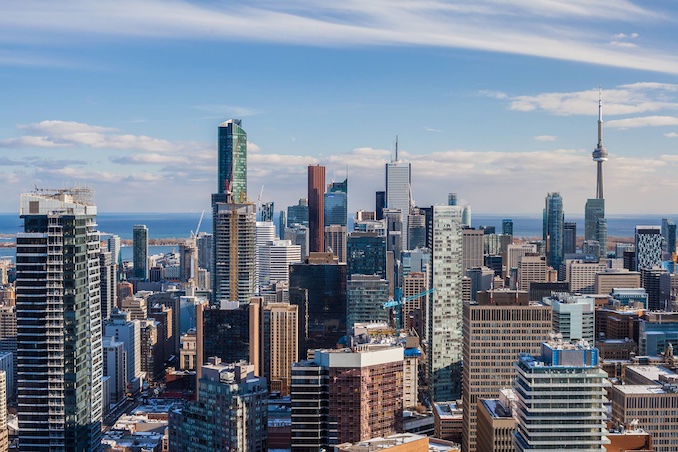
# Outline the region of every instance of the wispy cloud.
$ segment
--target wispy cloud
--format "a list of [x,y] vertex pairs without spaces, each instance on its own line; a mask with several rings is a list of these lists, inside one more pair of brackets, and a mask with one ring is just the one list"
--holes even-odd
[[[637,114],[678,108],[678,84],[673,84],[650,82],[631,83],[609,88],[604,88],[602,92],[603,102],[603,109],[606,116]],[[505,95],[510,110],[526,112],[537,111],[544,111],[552,114],[564,116],[575,115],[585,115],[589,116],[596,113],[599,91],[596,87],[588,90],[571,92],[549,92],[532,95]],[[478,93],[502,100],[502,99],[484,91]]]
[[[664,11],[655,11],[627,0],[601,0],[594,2],[583,0],[527,0],[520,2],[507,2],[503,0],[469,0],[454,2],[431,0],[425,2],[364,0],[329,2],[321,0],[302,0],[283,2],[256,0],[245,3],[198,3],[185,0],[124,0],[113,2],[83,2],[76,0],[63,0],[57,9],[50,3],[38,0],[28,0],[4,5],[0,18],[0,42],[34,42],[46,43],[74,41],[85,35],[91,40],[108,41],[121,38],[216,40],[238,40],[324,46],[407,45],[459,48],[533,56],[672,73],[678,73],[678,57],[669,49],[662,49],[661,44],[639,48],[609,45],[610,35],[600,23],[615,27],[628,23],[669,23],[663,17]],[[617,42],[628,42],[629,35],[618,34]],[[582,28],[582,21],[592,26]]]
[[668,132],[670,133],[666,133],[662,136],[669,138],[674,138],[678,137],[678,133],[674,132]]
[[533,137],[535,141],[551,142],[556,140],[557,138],[556,136],[552,135],[540,135]]
[[642,117],[637,117],[629,118],[607,121],[606,126],[612,128],[633,128],[653,126],[674,126],[678,125],[678,117],[668,116],[646,116]]

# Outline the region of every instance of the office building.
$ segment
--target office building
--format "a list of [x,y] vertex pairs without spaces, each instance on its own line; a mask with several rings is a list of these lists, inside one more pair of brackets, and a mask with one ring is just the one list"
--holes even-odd
[[0,451],[4,452],[9,449],[9,437],[7,405],[8,394],[6,382],[7,372],[0,370]]
[[505,235],[513,236],[514,235],[513,230],[514,224],[512,219],[503,219],[502,222],[502,234]]
[[548,268],[545,257],[536,253],[529,253],[519,257],[518,266],[518,281],[517,288],[524,291],[529,291],[531,282],[544,282],[548,281]]
[[633,272],[626,269],[606,269],[604,271],[596,273],[595,280],[594,293],[599,294],[610,294],[614,288],[636,288],[641,287],[640,272]]
[[520,257],[525,255],[529,253],[537,253],[537,246],[534,244],[512,244],[507,246],[506,268],[507,274],[513,268],[518,268],[519,264]]
[[144,225],[133,225],[133,276],[138,279],[145,281],[149,279],[148,246],[149,236],[147,227]]
[[302,259],[305,259],[309,254],[309,231],[308,227],[300,224],[295,224],[293,227],[285,228],[284,233],[284,240],[290,240],[293,245],[297,245],[300,247]]
[[347,226],[335,225],[325,226],[325,244],[326,252],[330,252],[339,259],[339,262],[346,262],[347,230]]
[[662,260],[662,244],[663,238],[661,234],[661,230],[659,226],[636,226],[635,231],[635,253],[636,261],[635,270],[639,271],[643,269],[650,269],[654,267],[660,267]]
[[483,265],[484,248],[484,230],[468,229],[463,229],[462,232],[463,272],[471,268],[480,267]]
[[262,299],[254,298],[251,303],[256,305],[254,309],[259,310],[259,325],[254,325],[255,316],[250,316],[251,329],[258,328],[259,342],[258,360],[260,367],[260,374],[265,377],[271,392],[277,392],[284,396],[290,395],[291,373],[293,364],[299,360],[298,351],[298,335],[299,313],[298,306],[285,303],[263,303]]
[[332,225],[347,226],[347,179],[342,182],[335,182],[328,184],[328,189],[324,196],[324,226],[326,227]]
[[462,232],[461,219],[462,209],[458,206],[432,206],[432,244],[431,255],[430,288],[434,290],[430,297],[428,321],[428,360],[429,388],[433,401],[449,401],[458,399],[461,395],[462,327],[462,257]]
[[[39,191],[21,196],[20,215],[24,223],[24,232],[17,234],[16,265],[17,349],[19,446],[21,450],[34,451],[101,450],[101,433],[103,389],[101,381],[103,376],[99,260],[99,235],[95,228],[97,211],[91,190],[83,187],[53,191]],[[50,344],[40,348],[35,344]]]
[[[103,375],[110,378],[108,387],[109,391],[109,400],[111,404],[116,404],[123,400],[126,394],[127,368],[127,356],[124,343],[116,341],[113,337],[109,337],[103,336]],[[108,406],[104,408],[108,411]]]
[[595,328],[595,303],[593,297],[579,296],[574,296],[567,294],[555,294],[551,297],[546,298],[542,301],[552,308],[553,327],[552,328],[554,332],[560,334],[564,342],[585,341],[592,344],[595,339],[594,326]]
[[[553,450],[566,451],[571,450],[604,451],[607,443],[605,423],[607,417],[606,400],[607,374],[601,370],[598,360],[598,350],[585,343],[568,343],[556,341],[551,341],[543,343],[541,356],[537,357],[522,355],[515,366],[517,376],[513,385],[517,404],[516,414],[517,420],[514,442],[515,452]],[[534,427],[538,422],[539,428]]]
[[117,278],[116,265],[113,259],[113,253],[109,251],[105,251],[101,250],[99,259],[100,269],[100,287],[101,311],[102,321],[108,319],[116,304],[117,294]]
[[136,320],[131,320],[129,313],[121,311],[115,310],[111,315],[109,320],[104,325],[104,336],[112,339],[113,341],[123,343],[125,348],[126,372],[125,370],[126,393],[135,393],[141,386],[141,328],[140,321]]
[[408,218],[408,235],[407,239],[408,247],[412,250],[426,247],[426,217],[420,209],[412,208]]
[[501,389],[510,387],[515,376],[514,364],[518,356],[522,353],[538,354],[544,341],[548,340],[552,325],[551,307],[539,303],[529,303],[527,292],[510,290],[492,290],[478,293],[478,302],[464,304],[463,311],[464,336],[463,351],[463,388],[464,432],[462,446],[464,451],[475,452],[477,441],[477,414],[478,400],[482,398],[497,398]]
[[325,180],[325,167],[318,165],[308,165],[308,200],[309,222],[309,252],[325,252],[324,239],[324,202]]
[[678,429],[678,391],[676,391],[676,374],[672,373],[662,376],[660,381],[650,384],[637,384],[613,385],[610,390],[611,414],[612,420],[619,423],[636,425],[652,436],[652,450],[656,452],[674,452],[678,444],[676,433]]
[[403,301],[402,306],[403,326],[406,331],[410,331],[415,330],[418,337],[423,338],[427,337],[427,328],[428,300],[429,294],[421,295],[428,291],[430,280],[429,281],[428,269],[426,272],[410,271],[403,279],[402,291]]
[[639,352],[642,356],[658,356],[666,352],[670,344],[674,349],[678,349],[678,313],[674,312],[646,312],[639,326],[638,336]]
[[401,231],[402,249],[409,249],[407,242],[408,232],[408,216],[410,211],[411,201],[411,163],[398,160],[397,149],[395,159],[385,165],[386,187],[386,202],[385,207],[389,209],[397,209],[401,214]]
[[406,249],[405,243],[408,237],[404,236],[402,230],[403,228],[403,213],[398,209],[385,208],[383,212],[384,216],[384,220],[386,227],[386,239],[387,251],[390,251],[399,256],[402,250]]
[[564,222],[563,227],[563,255],[576,253],[577,245],[577,226],[575,222]]
[[309,209],[308,200],[305,198],[301,198],[297,205],[289,206],[287,209],[287,222],[285,223],[286,227],[292,227],[297,224],[307,227],[309,226]]
[[492,269],[485,267],[474,267],[466,270],[466,275],[470,280],[471,285],[470,290],[470,301],[476,301],[477,292],[493,289],[494,277],[494,272]]
[[502,389],[499,393],[498,397],[484,399],[478,398],[477,415],[477,452],[514,452],[513,439],[513,435],[515,428],[516,419],[513,415],[513,411],[515,404],[515,398],[512,389]]
[[347,266],[334,258],[330,253],[312,253],[304,262],[290,264],[290,270],[289,299],[291,304],[299,305],[299,339],[300,357],[306,357],[306,349],[325,348],[334,348],[340,338],[347,333],[346,324],[346,296]]
[[271,240],[263,244],[258,246],[259,262],[259,287],[262,288],[277,282],[289,282],[289,266],[293,263],[301,262],[301,246],[292,244],[290,240]]
[[222,364],[219,359],[210,358],[210,363],[201,367],[201,377],[198,384],[198,400],[185,405],[183,409],[171,412],[169,422],[169,449],[191,452],[237,451],[266,452],[268,440],[267,430],[268,417],[266,380],[262,377],[256,376],[254,366],[243,363]]
[[403,425],[403,347],[371,347],[367,345],[359,345],[352,349],[316,350],[313,360],[297,362],[292,369],[292,450],[303,452],[319,451],[323,448],[329,450],[333,445],[349,442],[355,442],[393,434],[402,431]]
[[349,235],[347,242],[347,267],[348,275],[356,274],[371,275],[378,275],[382,278],[386,279],[387,275],[386,260],[386,238],[375,233],[368,233],[354,232]]
[[376,275],[368,275],[354,274],[349,276],[347,283],[347,328],[350,330],[355,323],[359,323],[380,322],[389,323],[389,311],[383,308],[383,304],[388,301],[389,295],[389,280],[383,279]]
[[597,229],[597,224],[598,220],[604,218],[605,214],[605,199],[597,199],[588,199],[585,208],[585,229],[584,240],[598,240]]
[[223,194],[230,193],[234,202],[242,203],[247,201],[247,134],[242,128],[242,124],[240,119],[230,119],[220,124],[218,128],[218,181],[217,194]]
[[218,304],[221,300],[247,302],[254,295],[256,283],[256,218],[255,205],[251,203],[242,204],[225,202],[215,202],[213,206],[215,216],[213,220],[214,228],[213,233],[215,268],[214,273],[211,277],[213,290],[213,304]]
[[386,206],[386,191],[375,191],[375,220],[383,220],[383,210]]
[[225,362],[234,362],[241,361],[252,362],[253,354],[258,352],[252,345],[256,335],[250,328],[251,307],[249,302],[245,303],[231,302],[223,302],[221,307],[213,306],[206,307],[203,312],[204,320],[203,324],[204,330],[203,344],[205,357],[216,357]]
[[661,234],[663,238],[663,242],[664,260],[671,260],[673,254],[676,253],[676,225],[673,219],[662,219]]
[[547,194],[545,205],[543,222],[543,239],[546,243],[546,248],[547,264],[556,269],[560,266],[563,258],[563,231],[564,223],[563,200],[559,193],[556,192]]
[[595,284],[597,274],[605,271],[607,266],[603,263],[595,262],[588,262],[580,260],[566,260],[566,278],[570,285],[570,292],[574,293],[589,294],[596,294]]

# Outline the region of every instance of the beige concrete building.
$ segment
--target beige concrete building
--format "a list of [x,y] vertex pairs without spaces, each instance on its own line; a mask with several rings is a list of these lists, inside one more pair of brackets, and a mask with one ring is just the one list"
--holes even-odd
[[463,413],[461,407],[455,402],[440,402],[434,404],[433,408],[434,420],[434,436],[440,439],[459,443],[461,442],[463,427]]
[[658,452],[675,452],[678,448],[678,392],[675,385],[666,384],[650,385],[615,385],[610,389],[609,396],[612,407],[612,421],[627,424],[637,419],[637,426],[651,434],[654,450]]
[[626,269],[606,269],[605,271],[597,273],[595,279],[595,294],[610,294],[614,288],[636,288],[641,287],[640,278],[640,272],[630,271]]
[[496,290],[478,293],[477,303],[465,303],[463,309],[463,391],[464,429],[462,446],[464,451],[476,452],[477,407],[479,398],[493,399],[498,397],[500,390],[511,387],[515,376],[514,365],[520,353],[524,352],[537,355],[541,352],[541,344],[549,339],[549,334],[552,329],[552,314],[551,307],[540,303],[529,303],[528,293],[524,291]]
[[506,259],[506,263],[505,265],[507,273],[512,268],[518,268],[519,262],[519,258],[527,254],[532,254],[537,253],[537,246],[534,244],[512,244],[507,246]]
[[585,262],[574,260],[568,260],[566,263],[566,279],[570,284],[570,293],[593,294],[597,293],[595,288],[596,280],[596,275],[601,272],[606,268],[604,263],[597,263]]
[[465,274],[466,269],[483,266],[484,250],[484,230],[468,229],[462,229],[462,242],[463,266],[462,270]]
[[513,437],[516,421],[512,412],[512,403],[513,393],[512,389],[501,390],[499,398],[495,399],[478,399],[477,414],[477,452],[514,452]]
[[[403,302],[403,324],[408,332],[413,328],[419,337],[423,338],[427,337],[426,334],[427,303],[428,295],[426,295]],[[427,274],[422,272],[410,272],[404,277],[403,284],[403,300],[425,292],[429,287],[429,278]]]
[[544,282],[548,280],[548,267],[544,256],[534,253],[529,253],[519,257],[518,262],[518,283],[517,287],[522,291],[529,291],[529,286],[531,282]]

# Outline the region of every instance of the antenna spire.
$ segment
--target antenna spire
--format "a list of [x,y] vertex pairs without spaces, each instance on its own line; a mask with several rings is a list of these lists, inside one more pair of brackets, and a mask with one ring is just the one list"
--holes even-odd
[[397,163],[398,159],[398,135],[396,135],[395,148],[395,160]]
[[599,106],[598,111],[599,109],[598,128],[598,148],[602,148],[602,127],[603,123],[602,108],[602,90],[600,86],[599,87]]

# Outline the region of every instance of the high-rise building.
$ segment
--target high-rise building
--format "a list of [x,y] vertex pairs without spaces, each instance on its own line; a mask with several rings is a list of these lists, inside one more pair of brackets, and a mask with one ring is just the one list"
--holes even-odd
[[325,227],[325,244],[326,252],[330,252],[342,262],[346,262],[347,231],[347,226],[331,225]]
[[397,151],[395,159],[385,165],[386,184],[386,208],[391,209],[398,209],[401,213],[402,224],[401,229],[402,249],[409,249],[407,242],[408,230],[408,217],[410,209],[411,199],[411,163],[398,160]]
[[544,341],[548,339],[552,328],[551,308],[541,303],[529,303],[527,291],[493,290],[479,292],[477,303],[464,303],[463,312],[464,333],[463,352],[463,402],[464,418],[462,449],[469,452],[476,452],[477,407],[479,398],[497,398],[501,389],[510,387],[515,377],[514,364],[520,353],[538,354]]
[[101,450],[102,386],[103,375],[99,261],[99,233],[95,230],[97,208],[92,202],[92,191],[83,187],[53,191],[39,191],[21,196],[20,215],[24,222],[24,232],[17,234],[16,275],[18,398],[19,442],[21,450],[40,451]]
[[112,253],[112,259],[114,264],[119,265],[121,264],[120,254],[121,244],[120,237],[116,235],[111,235],[107,241],[107,245],[108,251]]
[[592,158],[597,164],[597,172],[596,199],[604,199],[603,186],[603,162],[607,161],[608,157],[608,152],[603,146],[603,126],[602,103],[602,99],[599,91],[598,122],[598,140],[597,145],[592,154]]
[[477,430],[476,434],[477,442],[476,452],[514,452],[513,441],[513,435],[516,421],[513,415],[514,398],[512,389],[502,389],[496,397],[484,399],[479,397],[477,409]]
[[[258,355],[256,359],[260,368],[259,373],[266,378],[271,392],[275,391],[286,397],[290,394],[291,374],[293,363],[298,362],[298,306],[285,303],[264,303],[262,298],[253,298],[251,302],[254,311],[258,311],[259,315],[250,315],[250,330],[258,332]],[[258,321],[258,325],[253,324]]]
[[382,347],[357,346],[353,349],[316,350],[313,360],[296,363],[292,370],[291,396],[292,400],[292,450],[303,452],[314,452],[323,449],[330,450],[331,446],[347,442],[355,442],[393,434],[402,430],[403,390],[403,347]]
[[545,204],[544,215],[544,222],[543,238],[546,242],[547,250],[547,264],[556,269],[561,265],[563,257],[563,228],[564,224],[563,201],[559,193],[555,192],[547,195]]
[[574,222],[564,222],[563,229],[563,255],[576,253],[577,245],[577,224]]
[[605,217],[605,200],[592,198],[587,200],[585,208],[585,227],[584,240],[597,240],[596,228],[598,219]]
[[242,203],[247,201],[247,134],[242,128],[242,124],[240,119],[230,119],[219,125],[218,132],[218,182],[217,193],[222,194],[231,193],[233,201]]
[[594,300],[592,297],[580,296],[573,296],[565,294],[559,294],[544,299],[544,303],[552,307],[553,319],[553,331],[562,335],[562,340],[566,342],[583,341],[593,344],[595,339],[594,327],[595,325]]
[[483,265],[484,249],[484,230],[468,229],[462,229],[463,241],[462,240],[463,263],[463,272],[471,268],[481,267]]
[[662,242],[663,238],[659,226],[636,226],[635,231],[635,249],[636,263],[635,270],[640,271],[643,269],[650,269],[655,266],[660,267],[662,260]]
[[513,230],[514,224],[512,219],[503,219],[502,222],[502,234],[504,235],[508,235],[512,236],[514,235]]
[[376,275],[371,275],[351,274],[347,283],[347,328],[350,330],[355,323],[384,322],[389,323],[389,312],[382,307],[389,297],[389,281]]
[[255,292],[256,280],[256,216],[255,205],[251,203],[244,204],[223,202],[216,202],[213,206],[215,216],[213,220],[214,226],[213,235],[215,268],[214,273],[211,277],[213,290],[213,303],[218,303],[222,300],[248,302]]
[[290,264],[290,291],[289,295],[290,303],[299,306],[299,339],[300,357],[306,356],[306,349],[325,348],[334,348],[341,337],[346,334],[346,285],[347,279],[346,264],[341,263],[329,253],[313,253],[303,262]]
[[131,320],[129,313],[115,310],[111,315],[110,318],[104,325],[104,336],[112,338],[114,341],[123,343],[125,348],[126,364],[125,378],[126,386],[126,392],[133,393],[140,388],[141,366],[141,329],[139,320]]
[[386,191],[377,191],[375,194],[375,220],[383,220],[383,210],[386,206]]
[[347,179],[342,182],[335,182],[328,184],[327,191],[324,195],[324,226],[326,227],[332,225],[347,226]]
[[9,445],[7,415],[7,401],[8,397],[7,382],[7,372],[0,370],[0,451],[4,452],[9,449]]
[[100,255],[100,281],[101,309],[102,321],[108,319],[116,303],[117,293],[116,264],[112,257],[113,253],[109,251],[105,251],[101,250]]
[[261,204],[260,211],[260,220],[264,222],[272,222],[274,214],[274,202],[270,201],[271,202],[265,202]]
[[201,377],[198,382],[198,401],[190,402],[180,411],[171,412],[169,422],[169,449],[195,452],[232,451],[240,451],[263,452],[267,451],[268,435],[267,427],[268,419],[267,399],[268,395],[266,380],[262,377],[256,376],[254,366],[244,363],[222,364],[220,359],[210,358],[210,363],[201,367]]
[[325,252],[324,241],[324,202],[325,180],[325,167],[320,165],[308,165],[308,200],[309,222],[309,252]]
[[673,219],[662,219],[661,232],[663,239],[664,260],[671,260],[672,254],[676,252],[676,225]]
[[133,225],[133,273],[134,277],[143,280],[149,280],[148,254],[148,246],[149,236],[147,227],[144,225]]
[[287,211],[287,216],[286,227],[292,227],[297,224],[307,227],[309,226],[309,207],[307,198],[301,198],[297,205],[288,206]]
[[126,379],[127,373],[126,362],[127,356],[124,343],[117,341],[112,337],[103,336],[103,375],[110,378],[109,383],[109,399],[112,404],[116,404],[124,399],[126,392]]
[[292,244],[290,240],[271,240],[262,245],[259,245],[258,253],[259,269],[258,273],[259,283],[259,287],[262,288],[276,282],[289,283],[289,266],[293,263],[301,262],[301,246]]
[[529,291],[531,282],[546,282],[547,280],[548,269],[546,264],[545,257],[536,253],[529,253],[519,257],[518,270],[518,282],[517,287],[524,291]]
[[349,235],[347,242],[347,267],[348,275],[356,274],[371,275],[378,275],[382,278],[387,278],[386,259],[386,238],[375,233],[368,233],[354,232]]
[[424,272],[418,271],[409,271],[403,278],[403,303],[402,307],[403,319],[403,325],[406,331],[410,331],[414,329],[419,337],[423,338],[427,337],[427,331],[428,295],[419,295],[425,293],[428,289],[429,285],[428,266]]
[[196,238],[196,244],[198,248],[198,267],[207,270],[211,273],[213,272],[213,267],[212,269],[213,261],[212,257],[213,249],[213,235],[205,232],[200,232]]
[[433,401],[448,401],[457,400],[461,395],[462,331],[462,278],[463,274],[462,263],[462,233],[461,222],[462,208],[458,206],[432,206],[432,223],[430,288],[434,290],[430,298],[428,321],[428,341],[429,347],[428,358],[429,387]]
[[448,194],[448,201],[447,205],[452,206],[457,206],[458,204],[458,194],[453,192],[449,193]]
[[407,241],[409,249],[425,248],[426,244],[426,217],[419,209],[413,208],[408,218],[408,234]]
[[607,374],[601,370],[598,360],[598,350],[586,343],[571,343],[550,341],[543,344],[541,356],[522,355],[515,366],[517,376],[514,385],[514,391],[517,402],[516,416],[517,420],[514,442],[516,452],[553,450],[566,451],[606,451],[604,445],[609,442],[606,437],[605,421],[607,417],[606,400]]

